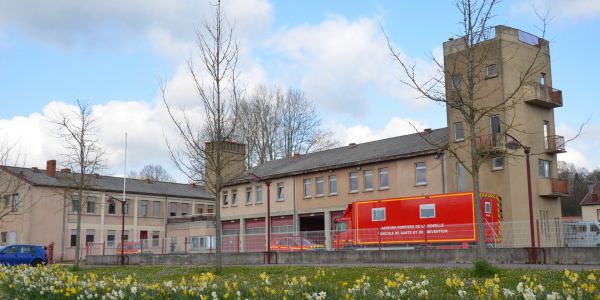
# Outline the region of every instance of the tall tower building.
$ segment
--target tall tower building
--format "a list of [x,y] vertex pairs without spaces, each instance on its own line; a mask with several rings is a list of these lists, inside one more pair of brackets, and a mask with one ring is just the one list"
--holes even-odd
[[[548,41],[520,30],[504,26],[496,26],[490,30],[482,41],[469,47],[463,38],[449,40],[443,44],[447,105],[447,116],[450,149],[459,159],[450,157],[447,169],[447,179],[448,193],[473,189],[469,172],[473,155],[477,155],[481,160],[480,177],[481,191],[499,194],[502,200],[501,220],[505,221],[503,241],[514,246],[528,246],[530,242],[530,233],[527,168],[523,145],[531,148],[530,160],[532,203],[536,243],[545,246],[561,244],[559,220],[561,216],[560,197],[568,194],[568,182],[558,179],[557,162],[557,153],[565,152],[564,138],[555,133],[554,109],[563,106],[562,92],[553,87]],[[471,131],[476,137],[474,141],[476,151],[471,151]],[[464,116],[471,113],[477,116],[474,123]]]

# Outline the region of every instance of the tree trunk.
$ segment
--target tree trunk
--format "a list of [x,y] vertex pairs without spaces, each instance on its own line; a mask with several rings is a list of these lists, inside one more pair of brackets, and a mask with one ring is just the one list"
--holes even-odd
[[216,269],[216,273],[218,274],[222,273],[223,269],[222,262],[222,226],[221,217],[220,212],[221,214],[220,206],[221,208],[221,202],[219,197],[221,193],[221,188],[220,186],[215,189],[216,190],[215,195],[215,219],[216,237],[215,241],[216,245],[216,263],[215,267]]
[[477,246],[476,253],[477,259],[484,259],[486,253],[485,230],[481,208],[479,171],[480,165],[480,158],[476,146],[477,136],[476,138],[475,126],[470,126],[470,131],[471,143],[470,147],[471,151],[471,170],[472,184],[474,196],[474,206],[477,226],[476,227]]
[[[74,264],[74,268],[79,268],[80,261],[81,245],[81,232],[82,206],[83,196],[82,198],[83,192],[81,188],[79,190],[79,200],[77,203],[77,214],[76,219],[77,217],[76,230],[77,231],[76,238],[75,257]],[[71,197],[71,202],[73,199],[73,197]],[[64,208],[67,209],[69,208]]]

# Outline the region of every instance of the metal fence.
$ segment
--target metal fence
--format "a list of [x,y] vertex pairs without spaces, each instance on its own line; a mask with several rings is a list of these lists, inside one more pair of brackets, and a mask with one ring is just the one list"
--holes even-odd
[[[342,231],[334,230],[290,232],[274,232],[268,245],[266,233],[234,234],[222,235],[222,252],[227,253],[254,252],[265,252],[269,246],[271,251],[282,252],[355,250],[375,249],[379,250],[396,249],[419,249],[426,248],[449,249],[474,248],[477,244],[477,226],[473,224],[413,224],[415,225],[388,226],[380,228],[350,229]],[[533,228],[536,237],[533,241],[535,247],[593,247],[600,246],[600,232],[598,221],[565,222],[558,219],[550,220],[535,220]],[[155,239],[127,241],[123,244],[123,254],[166,254],[211,253],[216,250],[215,236],[174,236],[163,239]],[[517,248],[532,247],[532,242],[530,235],[531,227],[528,221],[521,222],[500,222],[483,224],[486,246],[492,248]],[[85,251],[85,255],[121,255],[121,242],[117,241],[112,243],[102,242],[88,243]]]

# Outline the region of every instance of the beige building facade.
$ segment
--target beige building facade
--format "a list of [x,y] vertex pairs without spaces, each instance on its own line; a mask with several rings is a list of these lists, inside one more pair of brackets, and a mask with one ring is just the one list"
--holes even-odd
[[585,196],[580,202],[581,209],[582,213],[582,219],[588,221],[594,221],[592,220],[600,221],[600,181],[590,186],[588,192]]
[[[125,228],[124,240],[129,241],[142,242],[149,251],[158,252],[168,252],[172,237],[177,238],[181,231],[173,220],[195,215],[210,216],[215,207],[213,197],[200,186],[132,179],[127,179],[128,186],[126,193],[127,204],[123,207],[118,201],[110,201],[110,196],[121,200],[123,196],[123,178],[93,175],[89,189],[84,192],[83,212],[81,229],[82,257],[86,254],[114,253],[121,240],[122,219],[124,214]],[[3,167],[0,170],[2,178],[18,184],[17,189],[6,187],[1,189],[5,193],[1,196],[3,208],[7,208],[11,211],[0,220],[0,243],[5,244],[23,243],[44,244],[54,243],[54,261],[67,261],[75,258],[76,224],[76,203],[80,197],[69,186],[69,179],[72,175],[69,170],[58,171],[50,169]],[[197,222],[188,222],[185,236],[214,236],[214,226],[202,226]],[[48,165],[51,169],[57,163],[49,161]]]

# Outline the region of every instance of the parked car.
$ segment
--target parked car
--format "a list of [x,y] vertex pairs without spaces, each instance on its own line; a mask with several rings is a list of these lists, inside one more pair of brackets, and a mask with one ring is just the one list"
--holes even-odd
[[26,264],[34,266],[42,265],[48,263],[48,259],[47,254],[43,246],[37,245],[11,245],[6,247],[0,251],[0,264],[9,265],[13,265]]
[[309,240],[304,238],[294,237],[283,237],[281,238],[275,238],[271,240],[271,244],[270,248],[274,251],[285,252],[307,251],[314,250],[321,250],[325,247],[321,244],[314,243]]
[[123,251],[122,250],[121,243],[118,244],[116,248],[116,254],[118,255],[125,254],[123,255],[142,254],[150,254],[152,253],[146,246],[142,247],[140,243],[136,242],[124,242]]
[[600,221],[576,221],[572,222],[564,222],[564,240],[565,246],[570,247],[593,247],[600,246]]

